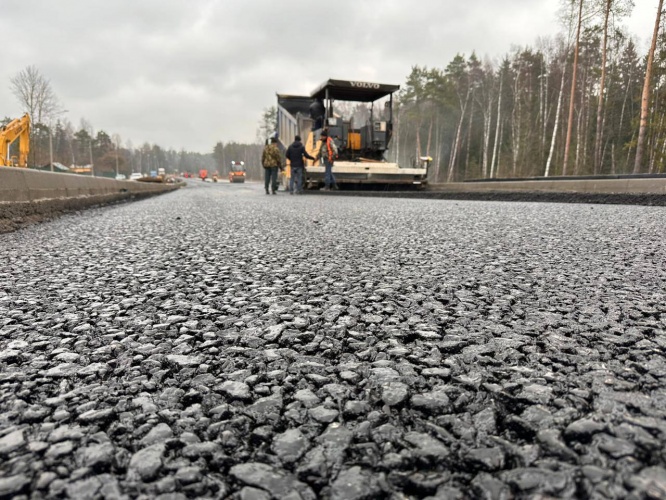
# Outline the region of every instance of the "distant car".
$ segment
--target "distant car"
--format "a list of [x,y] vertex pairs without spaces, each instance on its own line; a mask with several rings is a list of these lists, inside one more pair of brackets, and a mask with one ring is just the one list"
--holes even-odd
[[115,176],[115,180],[125,180],[128,178],[123,174],[118,174]]
[[137,180],[142,178],[143,176],[143,174],[141,173],[132,173],[130,176],[130,180]]

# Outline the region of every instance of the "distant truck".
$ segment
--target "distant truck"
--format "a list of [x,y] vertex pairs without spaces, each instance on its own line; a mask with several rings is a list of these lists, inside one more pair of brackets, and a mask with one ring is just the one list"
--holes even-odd
[[[298,134],[303,138],[306,150],[314,157],[319,152],[321,132],[326,129],[338,148],[338,156],[334,163],[333,172],[338,185],[363,184],[392,184],[425,186],[430,161],[422,160],[417,165],[406,167],[387,161],[386,157],[393,132],[393,94],[401,88],[397,85],[329,79],[312,92],[310,96],[301,96],[278,94],[277,120],[278,124],[277,136],[282,150],[286,149]],[[304,185],[308,188],[320,187],[324,180],[324,166],[308,160],[306,162]],[[345,101],[365,104],[369,106],[367,118],[355,121],[353,116],[341,116],[345,108],[340,106],[334,110],[334,103]],[[291,173],[288,167],[282,180],[288,183]]]

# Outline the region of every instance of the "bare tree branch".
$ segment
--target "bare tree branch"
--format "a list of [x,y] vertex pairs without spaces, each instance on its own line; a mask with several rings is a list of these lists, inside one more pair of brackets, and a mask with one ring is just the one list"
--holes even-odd
[[10,89],[23,107],[30,114],[31,118],[34,123],[43,123],[50,120],[60,109],[59,101],[52,88],[50,81],[43,76],[35,66],[29,66],[10,79]]

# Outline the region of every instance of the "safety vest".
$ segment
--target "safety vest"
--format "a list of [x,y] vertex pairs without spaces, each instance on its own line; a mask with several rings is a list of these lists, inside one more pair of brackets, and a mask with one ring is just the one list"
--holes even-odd
[[333,163],[335,158],[333,150],[331,146],[332,140],[329,136],[326,140],[326,145],[328,153],[328,159],[330,163]]

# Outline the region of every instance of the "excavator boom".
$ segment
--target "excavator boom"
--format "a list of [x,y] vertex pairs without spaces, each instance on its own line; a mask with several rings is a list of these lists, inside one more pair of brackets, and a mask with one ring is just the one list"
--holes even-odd
[[[30,116],[26,113],[23,117],[13,120],[5,126],[0,128],[0,166],[9,166],[28,167],[28,157],[30,145]],[[10,155],[10,146],[17,140],[19,140],[19,153],[18,157]]]

